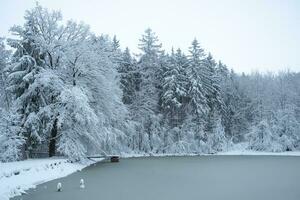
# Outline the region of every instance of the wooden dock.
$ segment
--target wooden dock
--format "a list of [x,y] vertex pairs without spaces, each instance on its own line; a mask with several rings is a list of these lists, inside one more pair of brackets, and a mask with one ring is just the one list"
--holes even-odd
[[99,158],[103,158],[105,160],[112,162],[119,162],[119,160],[120,156],[116,155],[93,155],[91,156],[87,156],[88,159]]

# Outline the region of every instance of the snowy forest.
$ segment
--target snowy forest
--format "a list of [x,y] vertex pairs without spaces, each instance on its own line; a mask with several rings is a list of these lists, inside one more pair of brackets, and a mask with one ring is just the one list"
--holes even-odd
[[276,73],[264,73],[238,74],[220,61],[215,60],[212,54],[202,47],[199,40],[191,38],[190,46],[183,50],[179,49],[164,50],[155,32],[149,28],[141,35],[138,46],[140,53],[132,53],[128,48],[122,49],[116,36],[100,35],[91,32],[88,25],[72,21],[62,21],[62,13],[37,6],[26,12],[24,25],[14,25],[10,30],[12,37],[0,39],[0,160],[4,162],[26,159],[38,156],[42,151],[49,156],[64,155],[75,161],[83,160],[87,155],[102,154],[211,154],[221,151],[225,151],[234,145],[242,143],[250,150],[276,152],[300,150],[300,74],[288,70]]

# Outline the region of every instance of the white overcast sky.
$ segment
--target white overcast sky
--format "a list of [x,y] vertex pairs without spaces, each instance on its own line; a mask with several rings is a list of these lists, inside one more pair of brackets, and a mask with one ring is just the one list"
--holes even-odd
[[[216,59],[220,59],[231,68],[238,72],[251,72],[255,70],[266,71],[275,71],[289,69],[295,71],[300,71],[300,0],[146,0],[39,0],[41,5],[48,8],[61,10],[65,20],[72,19],[85,22],[90,25],[92,31],[98,35],[105,33],[112,35],[116,34],[120,41],[123,48],[127,46],[135,53],[140,36],[147,27],[152,28],[157,34],[165,49],[169,51],[172,46],[182,48],[185,52],[195,36],[207,52],[211,52]],[[14,24],[23,24],[24,11],[35,6],[35,0],[0,0],[0,36],[9,36],[8,29]]]

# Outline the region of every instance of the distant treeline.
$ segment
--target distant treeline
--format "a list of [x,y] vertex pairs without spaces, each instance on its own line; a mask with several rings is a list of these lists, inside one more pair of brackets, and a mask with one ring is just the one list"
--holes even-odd
[[[47,151],[50,156],[65,155],[74,160],[82,160],[87,155],[97,153],[213,153],[226,150],[235,144],[243,142],[250,149],[262,151],[290,151],[299,149],[300,129],[300,74],[286,71],[275,74],[237,74],[220,61],[216,62],[211,54],[206,52],[194,38],[186,54],[180,49],[164,52],[156,34],[148,28],[141,37],[139,45],[140,54],[133,56],[128,48],[122,50],[116,37],[110,37],[106,35],[97,36],[89,30],[87,25],[70,21],[63,23],[61,13],[56,11],[50,11],[38,5],[26,13],[24,26],[13,26],[10,30],[14,37],[0,40],[0,160],[5,161],[12,161],[32,156],[34,152]],[[5,43],[10,46],[14,50],[7,50]]]

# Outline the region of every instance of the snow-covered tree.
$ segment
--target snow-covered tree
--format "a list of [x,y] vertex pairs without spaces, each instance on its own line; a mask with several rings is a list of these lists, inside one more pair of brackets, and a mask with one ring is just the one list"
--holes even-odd
[[221,96],[221,78],[218,73],[217,70],[217,65],[213,58],[211,54],[210,53],[204,61],[204,72],[206,75],[203,82],[204,84],[204,88],[206,89],[207,101],[210,110],[214,110],[219,112],[220,113],[223,108],[224,104]]
[[24,31],[21,27],[14,27],[12,30],[22,38],[19,40],[9,41],[10,46],[18,48],[13,57],[12,63],[9,67],[8,72],[9,73],[7,78],[8,82],[8,90],[13,94],[14,102],[13,109],[21,115],[18,115],[22,132],[19,133],[19,135],[23,135],[27,138],[26,143],[26,149],[28,150],[38,143],[42,141],[38,128],[39,120],[35,115],[38,111],[40,106],[44,103],[43,100],[42,94],[38,91],[31,87],[34,82],[36,77],[44,67],[40,52],[38,48],[34,46],[34,41],[31,35],[31,28],[29,24]]
[[277,140],[279,141],[277,141],[281,146],[280,151],[292,151],[298,149],[299,149],[300,141],[300,124],[298,120],[296,118],[295,111],[295,107],[293,106],[289,106],[282,110],[281,109],[276,112],[276,119],[273,123],[273,128],[272,133],[278,137]]
[[19,131],[17,124],[16,117],[11,113],[9,113],[10,105],[10,98],[8,93],[6,90],[7,83],[6,80],[6,68],[9,57],[9,51],[5,49],[4,39],[0,38],[0,161],[6,162],[11,161],[18,160],[22,158],[21,148],[24,142],[23,138],[17,134]]
[[75,160],[79,160],[83,159],[85,155],[87,155],[89,149],[100,144],[98,144],[100,135],[97,134],[98,131],[97,126],[99,120],[95,112],[89,104],[89,99],[80,88],[76,87],[70,87],[72,88],[63,90],[60,96],[59,114],[57,123],[57,127],[59,134],[55,137],[59,136],[58,147],[58,151],[65,155],[66,155]]
[[249,148],[253,150],[260,151],[277,151],[278,149],[278,145],[276,139],[272,133],[271,128],[269,124],[266,120],[264,120],[260,122],[257,126],[253,127],[251,131],[247,136],[249,143]]
[[203,117],[205,113],[206,113],[208,109],[206,96],[203,83],[204,78],[203,69],[203,61],[205,57],[204,51],[200,46],[197,40],[195,38],[192,43],[192,46],[190,47],[189,64],[187,68],[187,75],[189,80],[188,93],[188,97],[190,98],[190,102],[191,108],[194,113],[197,117],[198,119]]
[[221,76],[222,83],[221,81],[221,93],[222,99],[224,103],[224,110],[225,111],[221,112],[222,122],[223,123],[226,135],[230,138],[235,142],[239,142],[243,140],[245,133],[249,132],[248,128],[249,129],[253,120],[252,117],[253,108],[251,99],[247,95],[246,93],[242,91],[240,84],[239,86],[238,75],[234,71],[228,72],[222,70],[223,66],[221,64],[219,73]]
[[172,53],[170,57],[168,65],[165,66],[165,71],[163,75],[162,87],[161,102],[161,106],[168,122],[172,126],[176,126],[181,125],[185,116],[185,112],[184,109],[186,105],[187,93],[187,88],[188,82],[184,68],[183,64],[187,64],[182,62],[182,57],[180,49],[179,49],[176,54]]
[[8,79],[9,89],[15,98],[13,110],[20,114],[20,125],[22,132],[18,134],[26,136],[26,143],[25,150],[31,150],[41,143],[49,144],[49,156],[54,155],[56,132],[55,134],[58,111],[55,111],[55,105],[64,83],[60,78],[57,71],[62,65],[63,50],[65,47],[66,40],[71,41],[78,39],[75,36],[79,35],[79,31],[74,33],[76,25],[71,23],[65,28],[58,23],[62,20],[60,12],[52,11],[51,12],[37,4],[35,8],[26,12],[24,26],[14,26],[11,30],[18,39],[9,39],[7,44],[16,49],[11,64],[8,69]]
[[[91,39],[91,35],[87,26],[70,21],[65,25],[58,24],[61,19],[60,12],[51,12],[38,5],[33,9],[27,12],[25,27],[15,27],[11,30],[20,38],[9,40],[9,44],[16,49],[12,63],[8,70],[8,80],[9,88],[14,97],[14,109],[19,115],[19,125],[21,132],[17,134],[26,138],[26,150],[31,150],[41,144],[49,146],[49,156],[55,155],[56,147],[61,152],[76,159],[81,159],[89,149],[78,148],[78,154],[72,153],[71,141],[75,139],[78,146],[84,146],[84,142],[89,142],[101,143],[100,136],[104,137],[104,133],[111,133],[106,138],[114,138],[110,135],[117,134],[113,137],[120,135],[121,122],[126,111],[121,101],[121,92],[119,88],[116,69],[108,51],[100,46],[98,42]],[[88,113],[95,113],[98,119],[97,123],[93,121],[94,117],[85,122],[85,126],[80,126],[80,136],[73,134],[73,139],[64,127],[73,127],[75,133],[82,119],[74,113],[69,113],[69,119],[62,118],[71,110],[63,110],[70,107],[74,110],[83,110],[82,114],[84,118]],[[96,127],[105,130],[102,135],[95,131]]]
[[219,120],[220,116],[224,109],[224,104],[221,96],[220,79],[219,75],[217,72],[217,65],[213,58],[211,54],[209,54],[203,62],[203,72],[204,74],[203,79],[203,83],[206,95],[207,102],[208,108],[208,112],[207,116],[205,120],[206,121],[205,130],[207,132],[208,136],[211,135],[209,134],[214,135],[214,131],[217,125]]
[[147,29],[144,34],[140,40],[139,48],[142,52],[140,59],[138,63],[142,81],[141,84],[140,97],[143,102],[144,108],[146,110],[149,112],[157,112],[158,105],[158,94],[157,87],[159,83],[157,77],[160,69],[159,60],[161,44],[160,44],[158,39],[154,32],[150,29]]
[[118,72],[120,73],[120,77],[121,87],[123,91],[123,95],[122,99],[125,105],[126,104],[132,104],[136,94],[136,91],[138,91],[139,87],[140,74],[137,70],[136,64],[134,60],[131,56],[130,52],[128,48],[127,47],[122,55],[122,59],[119,63]]
[[228,146],[230,141],[226,138],[225,133],[225,131],[220,118],[215,121],[215,124],[212,130],[207,136],[207,145],[209,148],[208,154],[209,153],[215,153],[221,151],[227,150]]
[[0,108],[6,109],[7,110],[10,106],[10,98],[8,93],[6,90],[6,84],[7,84],[6,80],[6,76],[5,69],[7,65],[7,63],[9,59],[10,51],[6,50],[4,43],[4,39],[2,38],[0,38]]
[[5,110],[0,108],[0,161],[5,162],[14,161],[22,159],[23,155],[22,154],[22,147],[25,141],[23,137],[21,135],[15,134],[19,132],[20,132],[18,124],[18,122],[14,120],[18,119],[18,118],[9,113]]
[[[132,107],[132,112],[135,112],[135,118],[140,124],[145,132],[142,134],[147,134],[148,136],[139,138],[147,138],[150,140],[157,136],[153,136],[158,132],[158,130],[154,130],[152,124],[153,123],[148,121],[152,119],[158,119],[154,115],[158,113],[159,97],[159,89],[158,91],[159,84],[159,80],[158,76],[160,71],[159,57],[161,53],[161,46],[156,35],[151,29],[147,29],[140,40],[139,47],[142,53],[138,62],[138,68],[140,72],[141,76],[140,90],[136,93],[136,97]],[[148,148],[152,151],[152,145]],[[140,144],[142,142],[142,140],[139,140]],[[152,144],[152,141],[147,142]],[[153,126],[157,128],[157,126]],[[152,122],[157,123],[159,122]]]

